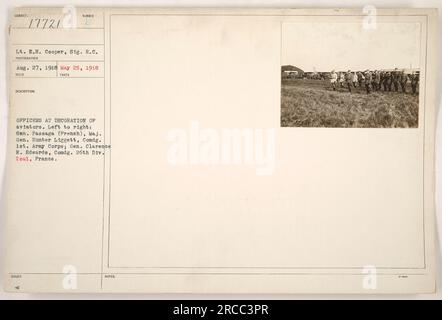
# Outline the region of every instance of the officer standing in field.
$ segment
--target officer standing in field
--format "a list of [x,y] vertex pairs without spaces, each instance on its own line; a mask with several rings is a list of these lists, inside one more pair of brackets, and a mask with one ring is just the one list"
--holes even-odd
[[392,73],[388,71],[389,72],[386,72],[385,76],[385,80],[386,90],[384,91],[388,91],[391,92],[392,88],[392,82],[393,84],[392,77]]
[[333,89],[334,92],[336,89],[336,88],[338,77],[337,72],[336,74],[335,70],[332,70],[331,74],[330,75],[330,82]]
[[408,77],[406,73],[403,71],[402,70],[400,77],[400,82],[401,88],[403,93],[406,93],[406,85],[408,81]]
[[419,80],[419,73],[417,72],[413,72],[413,74],[411,76],[411,80],[412,94],[414,95],[418,94]]
[[395,92],[398,92],[399,90],[399,81],[400,75],[398,69],[399,68],[395,68],[393,72],[392,73],[392,80],[394,87]]
[[348,70],[345,76],[346,84],[349,91],[351,93],[352,84],[353,80],[353,75],[351,71],[352,70]]
[[376,70],[375,69],[372,73],[372,91],[377,91],[377,83],[376,78],[377,80],[377,75],[378,71]]
[[367,94],[370,94],[371,92],[372,78],[373,80],[372,73],[368,70],[366,70],[365,73],[365,86]]
[[380,91],[381,87],[380,89],[381,84],[380,86],[381,81],[380,76],[380,71],[376,70],[375,71],[373,75],[374,89],[376,91]]
[[379,89],[381,92],[384,88],[384,76],[385,72],[384,71],[380,71],[380,74],[379,79],[380,77]]
[[370,71],[372,77],[371,84],[371,89],[373,92],[376,91],[376,87],[375,78],[376,70],[372,71]]
[[357,73],[358,79],[359,87],[362,87],[365,80],[365,78],[362,72],[358,71]]
[[383,88],[383,89],[385,92],[388,91],[388,71],[383,71],[382,74],[381,81],[381,85]]
[[340,72],[339,77],[339,79],[340,87],[342,87],[343,89],[345,80],[345,76],[344,72]]
[[376,70],[375,70],[372,72],[370,71],[372,77],[371,86],[372,91],[376,91],[376,85],[375,80],[376,74]]
[[353,85],[356,89],[358,81],[358,76],[356,72],[353,72],[352,75],[352,76]]

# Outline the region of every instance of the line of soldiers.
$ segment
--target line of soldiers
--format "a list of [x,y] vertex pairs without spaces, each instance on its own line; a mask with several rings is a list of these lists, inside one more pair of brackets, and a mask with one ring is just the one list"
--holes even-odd
[[377,70],[373,71],[368,70],[355,72],[349,70],[346,72],[341,72],[337,73],[333,70],[330,75],[330,82],[334,91],[338,85],[341,87],[347,87],[350,93],[352,92],[352,88],[360,87],[364,87],[368,95],[373,91],[382,91],[389,92],[393,91],[406,93],[406,86],[409,81],[411,84],[412,94],[414,95],[418,94],[419,80],[419,72],[413,72],[412,74],[408,74],[395,68],[395,71],[381,71]]

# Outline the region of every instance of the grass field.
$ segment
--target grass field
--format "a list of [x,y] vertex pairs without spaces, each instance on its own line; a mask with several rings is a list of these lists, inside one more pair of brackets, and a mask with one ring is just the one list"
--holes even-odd
[[281,104],[281,127],[353,127],[376,128],[389,128],[394,127],[409,128],[418,126],[418,111],[419,107],[418,96],[412,96],[409,83],[406,94],[399,92],[374,92],[367,94],[364,88],[355,88],[351,94],[346,88],[339,88],[337,92],[332,90],[328,80],[320,80],[293,79],[282,81]]

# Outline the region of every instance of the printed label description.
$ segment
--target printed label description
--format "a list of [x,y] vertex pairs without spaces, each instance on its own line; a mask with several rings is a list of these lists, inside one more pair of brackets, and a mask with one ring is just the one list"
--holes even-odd
[[44,161],[48,162],[57,161],[62,157],[81,156],[104,156],[105,150],[110,148],[110,145],[104,144],[102,133],[95,128],[96,118],[17,118],[15,125],[16,162],[21,162]]

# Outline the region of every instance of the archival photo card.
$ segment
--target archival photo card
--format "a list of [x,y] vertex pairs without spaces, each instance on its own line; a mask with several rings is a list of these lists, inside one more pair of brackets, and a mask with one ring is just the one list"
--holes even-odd
[[436,281],[435,218],[435,135],[437,108],[438,12],[433,9],[380,9],[369,14],[363,9],[266,9],[128,8],[22,7],[14,9],[8,30],[9,77],[8,142],[5,193],[6,230],[3,282],[7,292],[229,294],[324,294],[433,293]]

